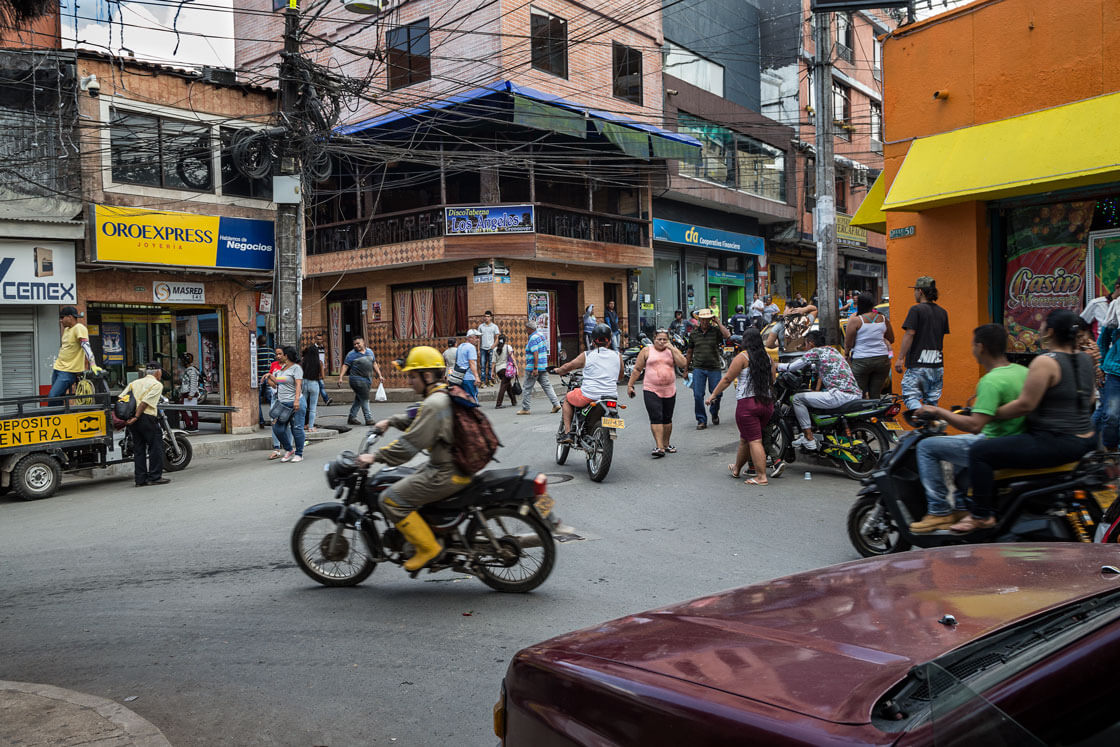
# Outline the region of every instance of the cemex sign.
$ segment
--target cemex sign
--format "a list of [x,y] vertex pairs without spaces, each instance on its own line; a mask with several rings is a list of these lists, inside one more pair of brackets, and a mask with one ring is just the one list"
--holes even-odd
[[913,0],[811,0],[810,6],[813,12],[840,12],[896,7],[894,8],[908,7]]
[[72,243],[48,242],[0,241],[0,304],[52,305],[73,304],[76,300],[75,292],[76,278],[74,247]]

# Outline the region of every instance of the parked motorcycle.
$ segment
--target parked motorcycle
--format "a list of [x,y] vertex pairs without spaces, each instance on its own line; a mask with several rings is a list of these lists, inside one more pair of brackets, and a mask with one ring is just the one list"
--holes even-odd
[[[556,464],[564,465],[572,448],[585,452],[587,473],[592,481],[597,482],[604,480],[610,468],[613,456],[613,443],[617,436],[617,431],[625,428],[625,424],[618,411],[627,407],[615,398],[604,398],[574,411],[569,441],[562,441],[565,435],[562,421],[558,427],[556,453]],[[560,378],[569,393],[581,385],[583,373],[575,371]]]
[[742,344],[742,336],[733,334],[721,345],[721,359],[720,363],[721,371],[725,372],[736,355]]
[[[847,531],[852,545],[864,557],[901,552],[913,546],[924,548],[973,543],[1066,541],[1071,542],[1120,542],[1120,500],[1114,500],[1116,479],[1120,473],[1114,456],[1094,451],[1077,462],[1044,469],[996,470],[996,493],[1000,500],[999,521],[993,528],[961,534],[943,530],[926,533],[912,533],[909,525],[927,514],[927,498],[918,474],[917,447],[924,439],[945,435],[946,425],[943,421],[918,418],[907,412],[908,421],[916,428],[903,435],[881,469],[866,479],[847,517]],[[1105,495],[1112,501],[1106,511],[1097,496]]]
[[[444,547],[443,555],[425,567],[430,573],[446,570],[472,575],[496,591],[521,593],[533,590],[547,579],[555,564],[556,546],[549,523],[554,503],[547,492],[546,475],[528,476],[528,467],[478,472],[468,486],[452,497],[417,509]],[[307,507],[291,534],[291,548],[298,566],[314,581],[331,587],[352,586],[366,580],[381,562],[402,565],[414,554],[414,548],[382,513],[377,499],[386,488],[416,471],[404,466],[375,470],[361,466],[356,452],[345,451],[324,468],[328,484],[335,492],[334,501]],[[371,431],[363,441],[362,452],[369,451],[381,436]]]
[[628,346],[622,353],[622,370],[623,380],[628,381],[636,362],[637,356],[643,348],[652,344],[651,340],[643,333],[637,341],[631,340]]
[[774,415],[767,426],[771,444],[769,456],[793,463],[799,455],[812,456],[841,468],[848,477],[858,480],[870,476],[879,465],[882,458],[889,452],[892,441],[885,424],[891,423],[901,410],[901,404],[893,395],[871,400],[855,400],[831,409],[810,409],[813,432],[819,447],[814,451],[793,447],[792,440],[801,430],[793,411],[792,398],[796,392],[808,390],[806,371],[784,371],[777,377]]
[[[172,427],[165,411],[160,407],[157,417],[161,430],[164,449],[164,470],[171,472],[180,471],[186,468],[192,460],[193,452],[189,437],[186,432]],[[121,450],[122,459],[131,459],[134,455],[134,446],[130,429],[124,428],[122,437],[118,443]],[[161,396],[161,403],[168,404],[170,400],[165,396]]]

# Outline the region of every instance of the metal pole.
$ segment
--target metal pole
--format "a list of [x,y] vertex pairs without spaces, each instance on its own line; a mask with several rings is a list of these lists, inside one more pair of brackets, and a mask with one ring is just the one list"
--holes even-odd
[[[301,236],[302,192],[299,203],[277,203],[276,222],[276,274],[278,325],[278,343],[300,348],[302,285],[302,253]],[[284,49],[281,62],[280,113],[290,131],[294,120],[298,115],[299,86],[294,73],[294,59],[299,55],[300,47],[298,37],[299,11],[294,0],[285,11]],[[279,174],[284,175],[301,174],[298,154],[291,148],[289,139],[280,155]]]
[[819,328],[824,334],[827,345],[839,343],[839,317],[837,293],[837,267],[835,173],[833,138],[833,114],[831,54],[832,48],[830,36],[831,14],[820,12],[815,14],[815,60],[814,64],[815,108],[816,196],[814,214],[814,235],[817,252],[817,291]]

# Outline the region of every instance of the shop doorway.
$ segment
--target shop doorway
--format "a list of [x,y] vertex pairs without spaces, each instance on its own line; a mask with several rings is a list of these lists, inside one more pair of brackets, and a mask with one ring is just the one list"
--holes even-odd
[[364,338],[368,337],[365,321],[366,290],[362,288],[328,293],[328,329],[327,342],[328,346],[327,357],[331,374],[337,375],[340,371],[345,354],[350,350],[354,337],[360,336]]
[[550,313],[550,360],[560,362],[572,359],[582,351],[582,310],[579,306],[579,283],[572,281],[563,281],[528,278],[527,282],[530,294],[547,294]]

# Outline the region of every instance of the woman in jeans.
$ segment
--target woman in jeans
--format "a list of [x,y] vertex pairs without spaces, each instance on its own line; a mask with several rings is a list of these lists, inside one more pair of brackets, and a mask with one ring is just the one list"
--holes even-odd
[[996,419],[1010,419],[1026,415],[1027,432],[1012,436],[984,439],[972,446],[969,452],[969,471],[973,492],[970,515],[949,528],[956,533],[992,528],[997,523],[994,489],[994,470],[1005,468],[1038,468],[1053,467],[1077,460],[1096,447],[1097,440],[1091,420],[1095,391],[1095,371],[1091,356],[1077,350],[1077,334],[1086,323],[1071,310],[1059,309],[1050,313],[1040,331],[1040,337],[1047,352],[1032,360],[1020,397],[999,407],[995,415]]
[[856,315],[850,318],[846,327],[844,345],[854,377],[865,397],[877,399],[890,375],[890,347],[895,341],[893,330],[888,319],[874,308],[874,299],[869,293],[861,293],[856,302]]
[[763,429],[773,415],[774,399],[774,382],[777,371],[777,365],[766,351],[759,330],[748,327],[743,336],[742,348],[729,365],[725,374],[707,400],[707,405],[735,381],[737,398],[736,421],[740,434],[739,445],[735,463],[727,465],[730,475],[737,479],[749,458],[755,469],[755,476],[747,479],[746,484],[764,486],[768,484],[766,465],[766,453],[763,443]]
[[301,396],[302,411],[305,418],[305,432],[316,432],[315,421],[319,396],[322,389],[322,366],[317,345],[312,344],[303,351],[301,366],[303,373]]
[[655,443],[651,454],[651,458],[661,458],[667,453],[675,453],[676,449],[671,444],[672,423],[675,406],[677,369],[686,367],[686,359],[675,346],[670,345],[668,331],[664,329],[657,329],[654,334],[652,347],[644,347],[638,354],[628,384],[628,394],[632,399],[635,395],[635,384],[644,372],[643,397]]
[[281,462],[299,462],[303,461],[304,439],[303,418],[301,396],[303,373],[302,367],[297,362],[300,353],[294,346],[285,346],[278,350],[277,360],[281,368],[269,376],[270,384],[276,387],[276,402],[280,408],[286,408],[291,411],[286,423],[280,423],[286,413],[282,413],[279,417],[273,419],[273,434],[284,451]]
[[[511,390],[512,383],[518,379],[518,369],[515,356],[512,348],[507,342],[505,335],[499,335],[493,350],[493,369],[499,380],[499,389],[497,395],[496,409],[503,407],[503,401],[507,394],[511,405],[516,405],[516,399]],[[512,360],[514,373],[512,378],[507,376],[507,365]]]

